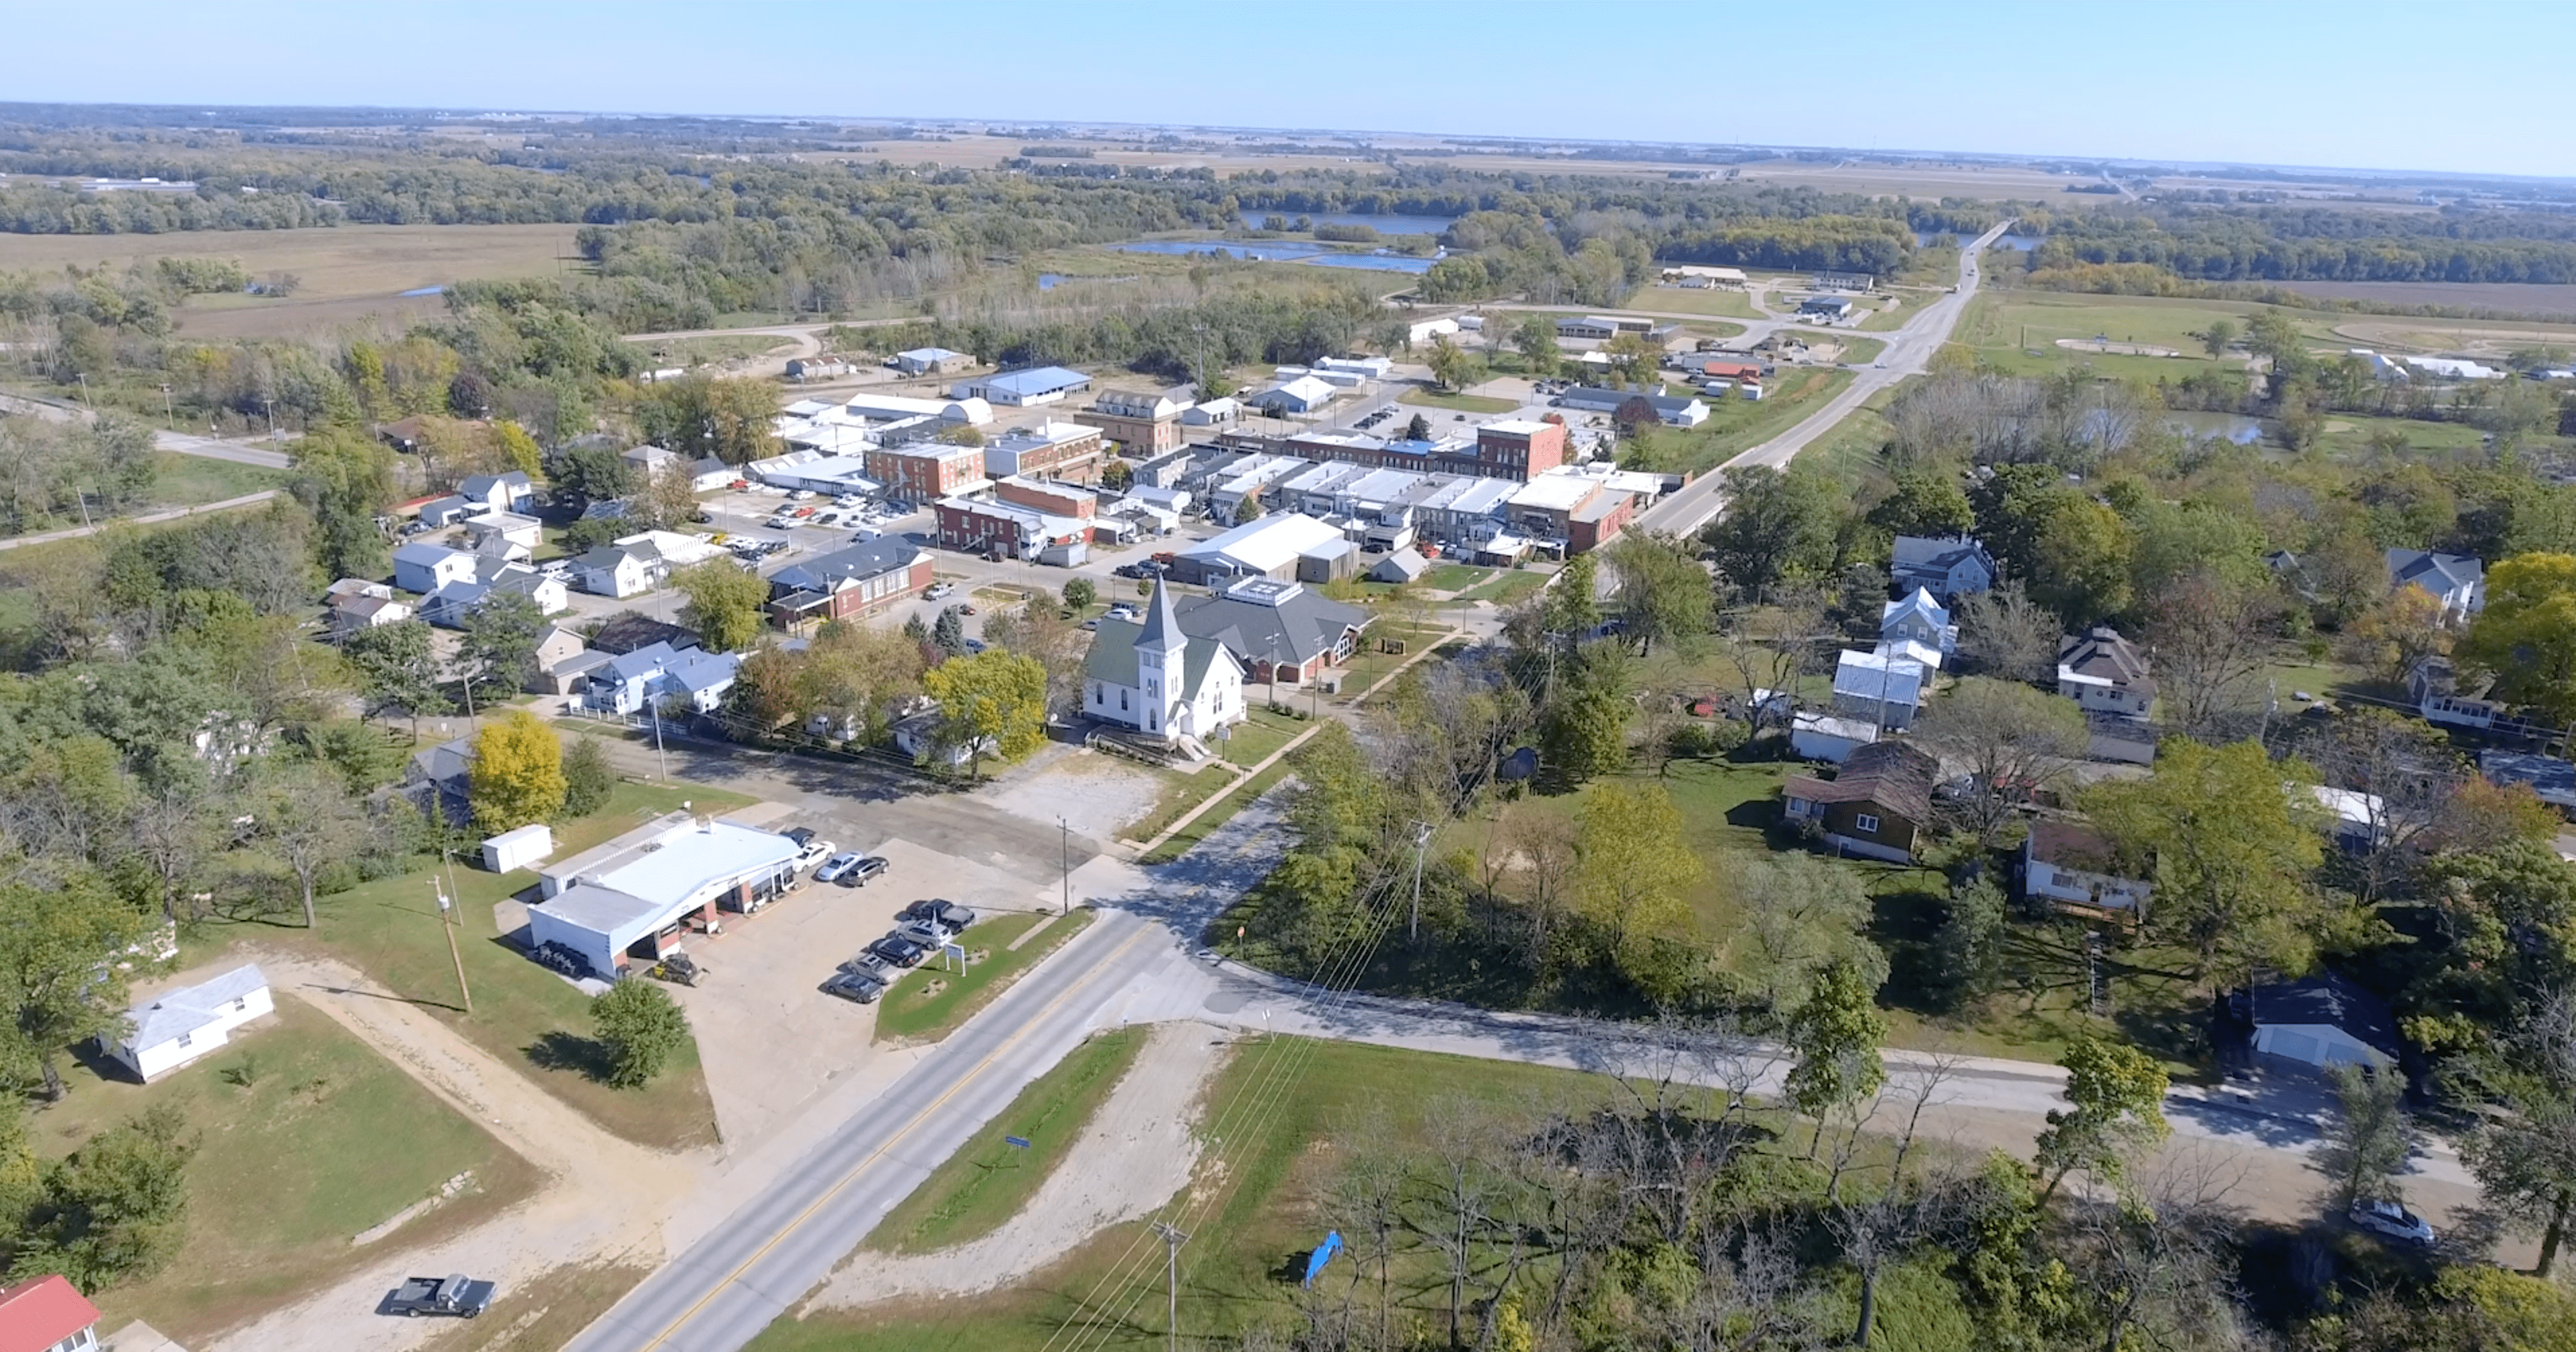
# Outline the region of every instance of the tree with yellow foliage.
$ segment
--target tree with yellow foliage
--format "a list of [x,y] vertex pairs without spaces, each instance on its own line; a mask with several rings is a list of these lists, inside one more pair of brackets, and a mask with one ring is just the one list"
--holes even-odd
[[567,793],[561,744],[555,733],[525,709],[511,709],[490,722],[476,738],[470,781],[470,800],[478,829],[494,834],[545,820],[563,811]]
[[2487,574],[2486,605],[2456,650],[2463,667],[2494,677],[2493,697],[2533,709],[2553,723],[2576,721],[2576,554],[2526,554],[2502,561]]

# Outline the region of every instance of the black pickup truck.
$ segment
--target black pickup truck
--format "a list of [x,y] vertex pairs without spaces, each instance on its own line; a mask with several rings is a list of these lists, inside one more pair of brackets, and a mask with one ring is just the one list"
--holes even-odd
[[389,1311],[411,1317],[425,1314],[475,1318],[490,1306],[495,1294],[495,1284],[489,1281],[471,1280],[460,1273],[442,1278],[413,1277],[406,1280],[389,1301]]

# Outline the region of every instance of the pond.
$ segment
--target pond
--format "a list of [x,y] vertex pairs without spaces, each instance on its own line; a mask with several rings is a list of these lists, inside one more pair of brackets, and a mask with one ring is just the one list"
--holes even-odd
[[1260,229],[1267,218],[1277,216],[1293,223],[1302,215],[1312,224],[1366,225],[1384,234],[1438,234],[1446,231],[1456,218],[1400,215],[1369,215],[1349,213],[1307,213],[1246,209],[1239,213],[1246,228]]
[[2237,445],[2253,445],[2262,440],[2265,430],[2258,420],[2238,415],[2209,412],[2182,411],[2167,413],[2162,420],[2162,425],[2169,430],[2199,440],[2223,439]]

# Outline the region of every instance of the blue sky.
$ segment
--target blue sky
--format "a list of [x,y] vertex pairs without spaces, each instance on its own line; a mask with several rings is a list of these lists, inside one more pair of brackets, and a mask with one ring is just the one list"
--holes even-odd
[[43,101],[400,106],[1141,122],[1969,151],[2576,176],[2576,102],[2567,95],[2576,6],[2564,3],[1949,3],[1734,4],[1296,3],[1245,5],[1142,3],[484,3],[176,4],[135,0],[111,6],[27,3],[10,7],[0,98]]

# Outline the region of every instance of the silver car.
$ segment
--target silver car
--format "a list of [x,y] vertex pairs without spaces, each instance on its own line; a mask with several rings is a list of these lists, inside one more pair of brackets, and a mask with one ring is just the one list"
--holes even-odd
[[2357,1202],[2349,1211],[2349,1219],[2358,1226],[2389,1238],[2427,1248],[2436,1244],[2437,1234],[2429,1224],[2396,1201],[2383,1199]]

